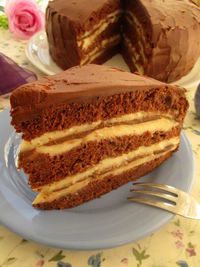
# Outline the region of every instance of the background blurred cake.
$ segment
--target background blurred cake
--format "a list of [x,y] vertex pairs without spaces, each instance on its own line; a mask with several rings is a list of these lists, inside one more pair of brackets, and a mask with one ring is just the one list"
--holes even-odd
[[162,81],[170,82],[174,81],[187,74],[191,69],[200,55],[200,8],[191,1],[187,0],[177,1],[179,0],[128,0],[124,1],[120,0],[56,0],[49,2],[46,13],[46,31],[49,44],[50,53],[53,59],[61,68],[66,69],[76,65],[83,65],[87,63],[93,63],[102,64],[118,52],[122,53],[125,60],[132,72],[137,71]]

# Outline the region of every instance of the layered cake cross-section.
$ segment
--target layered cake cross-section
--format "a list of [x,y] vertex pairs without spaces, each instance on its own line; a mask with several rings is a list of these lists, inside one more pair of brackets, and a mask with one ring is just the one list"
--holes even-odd
[[151,78],[129,73],[116,68],[97,65],[86,65],[82,67],[75,67],[56,75],[43,78],[39,81],[21,86],[11,94],[11,110],[12,122],[17,132],[22,133],[22,141],[18,158],[19,168],[23,168],[29,177],[28,182],[32,189],[38,193],[33,203],[34,207],[44,209],[60,209],[73,207],[98,197],[130,181],[138,178],[151,171],[172,155],[178,149],[180,141],[180,134],[183,122],[188,106],[184,90],[180,87],[159,82]]

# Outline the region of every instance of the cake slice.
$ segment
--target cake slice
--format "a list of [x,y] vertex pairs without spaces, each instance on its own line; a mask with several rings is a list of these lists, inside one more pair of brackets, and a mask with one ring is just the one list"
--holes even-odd
[[15,90],[11,96],[11,110],[12,122],[17,132],[22,132],[22,141],[18,159],[19,165],[29,176],[29,184],[34,191],[39,192],[33,203],[34,207],[44,209],[60,209],[73,207],[98,197],[114,189],[151,171],[172,155],[179,147],[181,129],[188,105],[183,89],[177,86],[168,85],[146,77],[126,72],[116,68],[97,65],[86,65],[82,67],[74,67],[57,75],[44,78],[36,82],[24,85]]

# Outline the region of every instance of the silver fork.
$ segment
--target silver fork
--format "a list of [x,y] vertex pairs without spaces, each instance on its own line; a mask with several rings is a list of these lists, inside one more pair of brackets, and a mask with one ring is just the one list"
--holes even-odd
[[[174,187],[167,185],[148,183],[135,183],[132,185],[143,188],[141,189],[133,189],[129,191],[136,193],[138,196],[129,197],[128,200],[153,206],[166,210],[172,213],[180,215],[187,218],[196,219],[200,219],[200,205],[193,197],[186,193]],[[153,198],[147,198],[142,196],[153,196]]]

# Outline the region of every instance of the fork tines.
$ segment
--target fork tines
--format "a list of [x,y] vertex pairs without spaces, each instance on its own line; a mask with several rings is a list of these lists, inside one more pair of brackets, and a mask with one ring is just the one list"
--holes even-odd
[[182,191],[174,187],[167,185],[148,183],[137,183],[132,184],[137,187],[129,191],[136,193],[136,195],[128,198],[128,200],[153,206],[166,210],[175,214],[178,214],[188,218],[200,219],[200,206],[193,197]]

